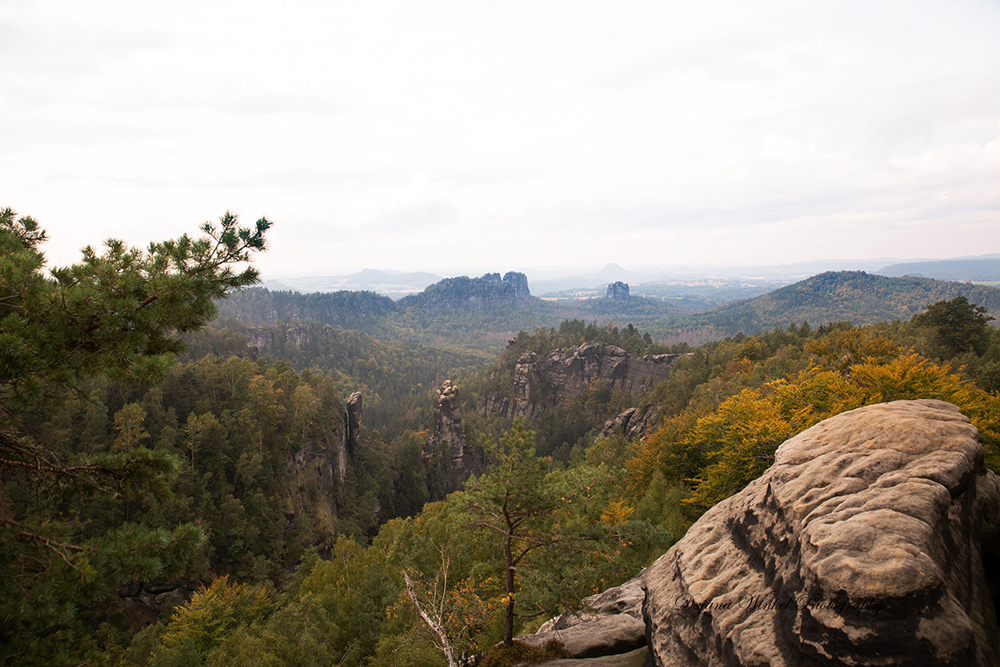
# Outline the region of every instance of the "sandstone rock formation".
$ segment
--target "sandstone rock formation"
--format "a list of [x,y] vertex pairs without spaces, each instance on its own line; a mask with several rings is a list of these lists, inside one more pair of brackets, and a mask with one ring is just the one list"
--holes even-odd
[[606,421],[603,426],[598,438],[609,437],[620,432],[628,440],[639,439],[652,431],[656,424],[656,417],[661,407],[659,403],[641,408],[629,408],[613,418]]
[[593,667],[616,665],[642,665],[645,659],[645,625],[642,618],[643,592],[641,574],[621,585],[584,599],[582,608],[577,614],[564,614],[545,623],[535,634],[518,637],[517,641],[528,645],[541,647],[554,640],[559,643],[570,656],[571,660],[557,660],[546,664],[567,666],[577,664]]
[[253,324],[277,325],[289,328],[298,328],[302,322],[311,322],[357,330],[372,331],[374,324],[397,311],[396,304],[391,298],[368,291],[349,291],[301,293],[292,291],[273,291],[263,288],[252,288],[217,302],[220,318],[230,317]]
[[361,392],[353,392],[348,398],[346,404],[345,426],[347,451],[351,454],[356,453],[359,447],[359,442],[361,425],[363,410],[363,398]]
[[777,451],[775,464],[742,492],[713,507],[645,574],[646,600],[644,610],[652,664],[660,666],[765,665],[996,665],[1000,659],[1000,636],[996,608],[1000,554],[1000,481],[985,468],[976,430],[956,407],[937,400],[903,401],[865,407],[833,417],[787,441]]
[[503,277],[502,283],[509,285],[515,299],[522,299],[530,296],[527,277],[524,273],[516,272],[508,272]]
[[333,414],[331,421],[335,427],[332,438],[320,437],[313,439],[290,457],[286,467],[288,482],[288,492],[284,514],[291,521],[300,516],[313,516],[313,531],[319,541],[335,538],[337,517],[335,499],[338,491],[344,484],[348,462],[347,439],[343,416]]
[[629,284],[619,281],[617,281],[608,285],[606,295],[607,299],[622,301],[628,301],[630,297],[629,294]]
[[[539,644],[553,638],[589,652],[603,635],[607,647],[619,645],[615,628],[629,626],[641,604],[647,648],[620,653],[598,649],[605,657],[551,661],[550,666],[607,667],[614,665],[687,666],[996,665],[1000,662],[1000,628],[996,617],[1000,592],[1000,480],[985,468],[976,430],[955,406],[937,400],[901,401],[865,407],[833,417],[785,442],[777,451],[775,464],[744,490],[714,507],[689,529],[687,535],[636,579],[589,599],[582,613],[555,618],[533,635],[518,640]],[[612,624],[615,613],[626,617]]]
[[120,586],[118,592],[129,624],[134,632],[160,620],[161,616],[187,603],[191,598],[195,590],[194,586],[176,582],[162,583],[141,582],[134,580]]
[[501,278],[498,273],[488,273],[478,279],[465,276],[444,279],[428,287],[421,293],[405,297],[397,303],[398,311],[413,309],[433,314],[448,313],[458,310],[486,310],[531,299],[526,274],[515,272],[508,272]]
[[568,351],[557,351],[542,360],[534,352],[527,352],[518,359],[513,370],[513,384],[504,395],[496,395],[488,398],[483,408],[484,413],[498,412],[511,419],[521,416],[536,417],[544,409],[578,394],[594,380],[603,381],[613,388],[637,394],[656,385],[668,376],[670,367],[680,355],[674,354],[649,355],[635,358],[621,348],[603,343],[586,343]]
[[343,330],[338,326],[309,324],[310,323],[297,323],[282,322],[269,326],[261,326],[247,327],[245,334],[247,345],[258,350],[269,348],[280,347],[286,344],[292,344],[298,346],[306,345],[316,337],[322,337],[331,336]]
[[483,467],[482,461],[475,456],[474,448],[466,447],[463,429],[458,389],[454,386],[450,380],[446,380],[440,389],[435,390],[433,407],[434,423],[433,434],[425,446],[424,455],[432,464],[432,473],[438,478],[432,483],[432,487],[446,493],[459,489],[470,475],[482,473]]
[[349,462],[359,449],[358,439],[362,417],[362,395],[358,391],[348,397],[344,411],[329,415],[332,435],[313,438],[289,458],[286,467],[288,490],[284,512],[289,522],[300,516],[312,515],[313,519],[313,529],[318,542],[335,539],[336,533],[336,498],[345,483]]

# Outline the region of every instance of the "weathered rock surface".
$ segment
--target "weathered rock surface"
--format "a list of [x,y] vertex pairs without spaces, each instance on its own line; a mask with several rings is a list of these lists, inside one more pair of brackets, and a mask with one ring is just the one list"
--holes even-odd
[[638,619],[642,619],[642,607],[645,597],[642,578],[645,570],[638,575],[620,585],[583,599],[580,611],[576,613],[567,613],[549,620],[539,628],[536,635],[556,630],[563,630],[576,625],[610,616],[625,614]]
[[435,469],[437,488],[446,493],[459,489],[471,474],[480,474],[484,467],[481,458],[476,457],[474,448],[466,446],[463,429],[459,395],[458,390],[450,380],[446,380],[440,389],[435,390],[433,402],[434,430],[424,449],[424,456],[430,460]]
[[642,665],[645,659],[645,624],[642,618],[642,606],[645,594],[641,574],[621,585],[582,600],[583,605],[580,611],[574,614],[564,614],[545,623],[535,634],[517,637],[517,641],[532,646],[543,646],[553,641],[560,643],[572,659],[550,661],[545,665],[579,665],[592,667]]
[[627,614],[619,614],[609,616],[601,616],[592,620],[586,620],[564,629],[554,630],[518,637],[518,641],[527,645],[541,647],[554,640],[560,643],[572,658],[589,658],[626,653],[645,646],[646,642],[644,621]]
[[428,287],[422,293],[405,297],[398,302],[397,309],[401,311],[412,309],[434,314],[452,312],[458,310],[487,310],[531,299],[526,275],[518,272],[508,272],[501,278],[498,273],[488,273],[478,279],[465,276],[444,279]]
[[646,664],[648,652],[646,646],[627,653],[582,659],[560,659],[543,663],[543,667],[642,667]]
[[657,417],[662,404],[653,404],[642,408],[629,408],[613,418],[605,422],[597,438],[609,437],[620,432],[627,440],[636,440],[652,432],[657,423]]
[[291,521],[300,516],[312,516],[314,533],[318,542],[329,541],[336,537],[336,498],[345,484],[347,470],[351,460],[358,450],[362,416],[362,394],[356,391],[348,398],[344,411],[328,415],[330,427],[328,433],[311,439],[289,458],[286,467],[288,489],[284,510],[286,518]]
[[247,327],[245,334],[247,345],[253,348],[261,349],[281,347],[287,344],[298,346],[306,345],[315,338],[331,336],[342,330],[340,327],[327,324],[322,325],[294,322],[279,322],[270,326],[259,326]]
[[361,392],[353,392],[348,398],[346,402],[345,428],[346,434],[346,440],[348,453],[353,454],[358,451],[360,439],[360,432],[363,413],[363,398]]
[[628,284],[620,281],[617,281],[608,285],[606,293],[606,298],[611,300],[628,301],[630,297]]
[[646,631],[650,650],[649,663],[660,666],[765,665],[996,665],[1000,660],[1000,633],[996,609],[1000,555],[1000,481],[985,468],[976,430],[956,407],[937,400],[895,402],[862,408],[828,419],[784,443],[777,451],[775,464],[742,492],[713,507],[644,575]]
[[[337,516],[335,500],[338,490],[344,483],[348,462],[346,431],[342,426],[333,431],[332,437],[322,436],[311,440],[290,458],[286,466],[288,490],[284,512],[289,522],[300,516],[313,516],[313,531],[318,540],[331,540],[335,538]],[[336,427],[344,422],[335,416],[330,419]]]
[[163,614],[188,602],[194,591],[194,587],[176,583],[143,583],[136,580],[119,586],[118,594],[126,616],[129,627],[136,631],[147,625],[157,622]]
[[484,413],[498,412],[511,419],[521,416],[532,417],[538,416],[544,408],[556,405],[580,393],[594,380],[606,382],[612,388],[637,394],[656,385],[668,376],[670,368],[680,355],[668,354],[634,357],[621,348],[603,343],[586,343],[574,349],[554,352],[542,360],[535,352],[527,352],[518,359],[513,370],[513,385],[506,394],[488,397],[483,409]]

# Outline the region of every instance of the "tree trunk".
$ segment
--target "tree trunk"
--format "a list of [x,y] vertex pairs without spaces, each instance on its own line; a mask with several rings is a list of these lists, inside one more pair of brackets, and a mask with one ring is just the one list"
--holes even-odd
[[504,624],[504,638],[503,642],[505,647],[513,646],[514,611],[515,599],[514,600],[515,569],[513,561],[512,546],[512,530],[509,528],[505,536],[503,548],[506,568],[506,573],[505,586],[507,595],[505,607]]
[[437,636],[440,643],[439,646],[445,656],[448,667],[457,667],[446,631],[441,623],[440,615],[433,618],[427,613],[423,609],[419,603],[411,580],[407,573],[404,570],[403,574],[407,593],[416,610],[425,623]]

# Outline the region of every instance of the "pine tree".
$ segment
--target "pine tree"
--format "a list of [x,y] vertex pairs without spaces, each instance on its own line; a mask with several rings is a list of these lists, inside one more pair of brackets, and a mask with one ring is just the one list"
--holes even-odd
[[123,500],[146,500],[165,495],[180,463],[173,456],[137,445],[91,455],[65,453],[44,439],[43,422],[91,378],[102,375],[115,380],[148,382],[163,374],[184,346],[172,333],[196,330],[216,313],[212,301],[259,280],[257,271],[239,267],[265,248],[265,233],[272,224],[262,217],[253,227],[240,227],[236,216],[227,212],[217,224],[205,223],[197,240],[186,235],[140,249],[111,238],[100,255],[88,245],[78,264],[46,271],[41,247],[47,236],[34,219],[19,216],[9,208],[0,211],[0,662],[54,664],[70,659],[68,648],[80,630],[78,609],[105,597],[123,581],[177,575],[202,538],[198,528],[183,525],[172,531],[145,529],[127,522],[101,534],[90,535],[73,519],[80,497],[96,495]]

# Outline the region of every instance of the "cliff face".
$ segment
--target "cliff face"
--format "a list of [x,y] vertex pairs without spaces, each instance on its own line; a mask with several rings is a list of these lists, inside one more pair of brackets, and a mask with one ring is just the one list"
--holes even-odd
[[629,289],[629,285],[621,281],[617,281],[608,285],[606,293],[606,298],[611,300],[624,301],[628,301],[630,297]]
[[636,440],[652,432],[657,423],[657,416],[662,406],[661,404],[653,404],[641,409],[635,407],[627,409],[613,418],[605,422],[598,438],[610,437],[619,432],[628,440]]
[[318,543],[329,542],[334,539],[337,519],[336,499],[344,485],[349,464],[358,451],[362,412],[362,398],[358,391],[348,398],[345,411],[329,415],[331,436],[312,439],[301,449],[290,457],[286,466],[288,485],[288,495],[286,499],[285,514],[290,523],[298,517],[309,516],[313,517],[313,529]]
[[484,468],[482,459],[476,455],[475,448],[466,446],[463,429],[458,389],[447,379],[439,390],[435,390],[433,407],[434,423],[434,432],[424,448],[424,458],[431,463],[428,473],[433,478],[429,480],[430,487],[442,495],[461,488],[465,481],[473,474],[480,474]]
[[277,324],[287,320],[310,321],[369,332],[382,320],[396,312],[396,303],[389,298],[369,291],[316,292],[309,294],[287,291],[273,291],[263,288],[249,288],[217,302],[220,318],[230,317],[250,323]]
[[248,327],[245,334],[248,347],[262,349],[269,348],[288,343],[300,346],[308,344],[316,336],[332,335],[342,329],[330,325],[314,326],[304,323],[281,323],[273,326],[255,327]]
[[[641,664],[660,667],[891,665],[996,665],[1000,660],[1000,626],[996,615],[1000,588],[1000,479],[985,468],[977,431],[953,404],[921,399],[868,406],[828,419],[787,441],[777,450],[775,464],[744,490],[710,509],[670,550],[640,575],[645,648],[625,653],[637,644],[623,645],[610,630],[635,625],[630,618],[612,620],[617,615],[635,616],[634,585],[627,584],[590,601],[592,609],[548,623],[533,641],[574,641],[607,633],[605,654],[618,653],[600,664]],[[622,604],[598,605],[606,597]]]
[[615,389],[637,394],[653,387],[668,376],[670,368],[680,355],[670,354],[633,357],[622,348],[602,343],[586,343],[571,351],[557,351],[542,359],[533,352],[524,353],[517,361],[513,371],[513,386],[503,395],[498,394],[488,398],[483,408],[484,413],[498,412],[509,418],[538,416],[543,409],[557,404],[578,394],[593,381],[602,381]]
[[499,273],[490,273],[478,278],[470,278],[466,276],[446,279],[428,287],[420,294],[406,297],[397,302],[400,310],[414,309],[430,313],[445,313],[457,310],[486,310],[531,299],[527,278],[523,273],[509,272],[501,278]]

